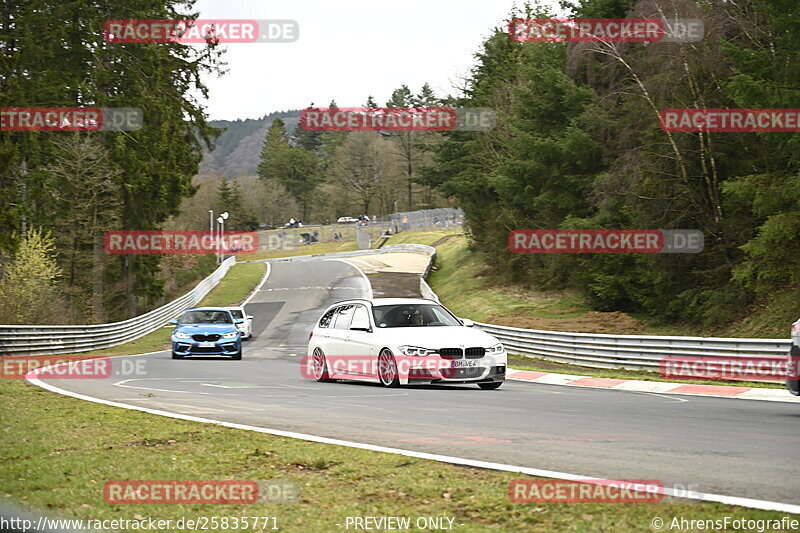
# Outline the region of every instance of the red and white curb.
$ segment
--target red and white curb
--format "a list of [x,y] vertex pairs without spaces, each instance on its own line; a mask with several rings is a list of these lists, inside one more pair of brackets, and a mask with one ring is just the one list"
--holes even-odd
[[672,382],[657,382],[641,380],[630,380],[552,373],[513,369],[509,367],[506,378],[511,380],[545,384],[632,391],[654,393],[688,395],[712,397],[800,403],[800,397],[791,395],[786,389],[757,388],[737,386],[687,384]]

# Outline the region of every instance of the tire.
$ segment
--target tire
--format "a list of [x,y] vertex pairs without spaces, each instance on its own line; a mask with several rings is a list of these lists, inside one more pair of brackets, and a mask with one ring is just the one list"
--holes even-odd
[[183,359],[183,357],[182,355],[178,355],[176,352],[172,351],[172,359]]
[[312,375],[317,382],[328,382],[335,381],[330,378],[327,366],[327,362],[324,354],[320,348],[316,348],[313,353],[312,360]]
[[400,383],[398,374],[397,365],[393,355],[389,349],[382,349],[378,357],[378,376],[380,381],[385,387],[390,388],[398,387]]
[[501,380],[497,382],[478,383],[478,385],[481,389],[486,390],[491,390],[499,388],[503,383]]
[[235,354],[232,357],[233,360],[241,360],[242,358],[242,348],[240,347],[239,351]]

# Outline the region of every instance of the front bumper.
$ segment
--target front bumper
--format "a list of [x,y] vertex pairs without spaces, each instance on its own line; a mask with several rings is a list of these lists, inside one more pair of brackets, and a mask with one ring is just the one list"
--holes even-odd
[[[194,355],[198,356],[215,355],[236,355],[241,349],[240,339],[221,339],[217,341],[210,342],[198,342],[191,339],[173,339],[172,344],[172,349],[175,354],[185,356],[189,356]],[[201,346],[201,344],[213,344],[213,346]]]
[[475,359],[444,359],[438,356],[425,356],[419,357],[407,356],[403,357],[408,363],[407,379],[401,373],[401,382],[405,381],[410,384],[429,383],[458,383],[501,382],[505,380],[507,365],[507,354],[503,352],[499,354],[486,355]]

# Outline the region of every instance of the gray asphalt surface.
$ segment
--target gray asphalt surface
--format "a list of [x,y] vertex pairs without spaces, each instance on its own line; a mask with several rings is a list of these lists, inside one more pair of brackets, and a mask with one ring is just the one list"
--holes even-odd
[[269,279],[247,306],[255,321],[255,338],[244,343],[244,360],[208,359],[172,360],[167,352],[143,357],[146,375],[124,376],[102,380],[47,380],[55,386],[79,393],[133,405],[251,425],[426,452],[613,479],[658,479],[669,485],[693,485],[697,491],[800,504],[800,410],[797,405],[769,402],[665,395],[536,384],[508,381],[496,391],[484,391],[475,386],[419,386],[392,390],[366,383],[317,383],[300,376],[300,359],[305,353],[309,331],[326,306],[336,301],[367,295],[366,281],[354,267],[340,261],[275,262]]

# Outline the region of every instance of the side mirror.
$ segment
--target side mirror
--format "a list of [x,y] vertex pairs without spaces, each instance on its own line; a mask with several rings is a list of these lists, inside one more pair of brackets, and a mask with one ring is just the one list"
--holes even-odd
[[247,319],[253,320],[252,319],[255,317],[252,315],[247,315]]
[[460,319],[462,323],[465,327],[472,327],[474,326],[474,322],[472,320],[466,319]]
[[177,326],[179,322],[179,320],[177,319],[173,319],[169,321],[169,324]]

